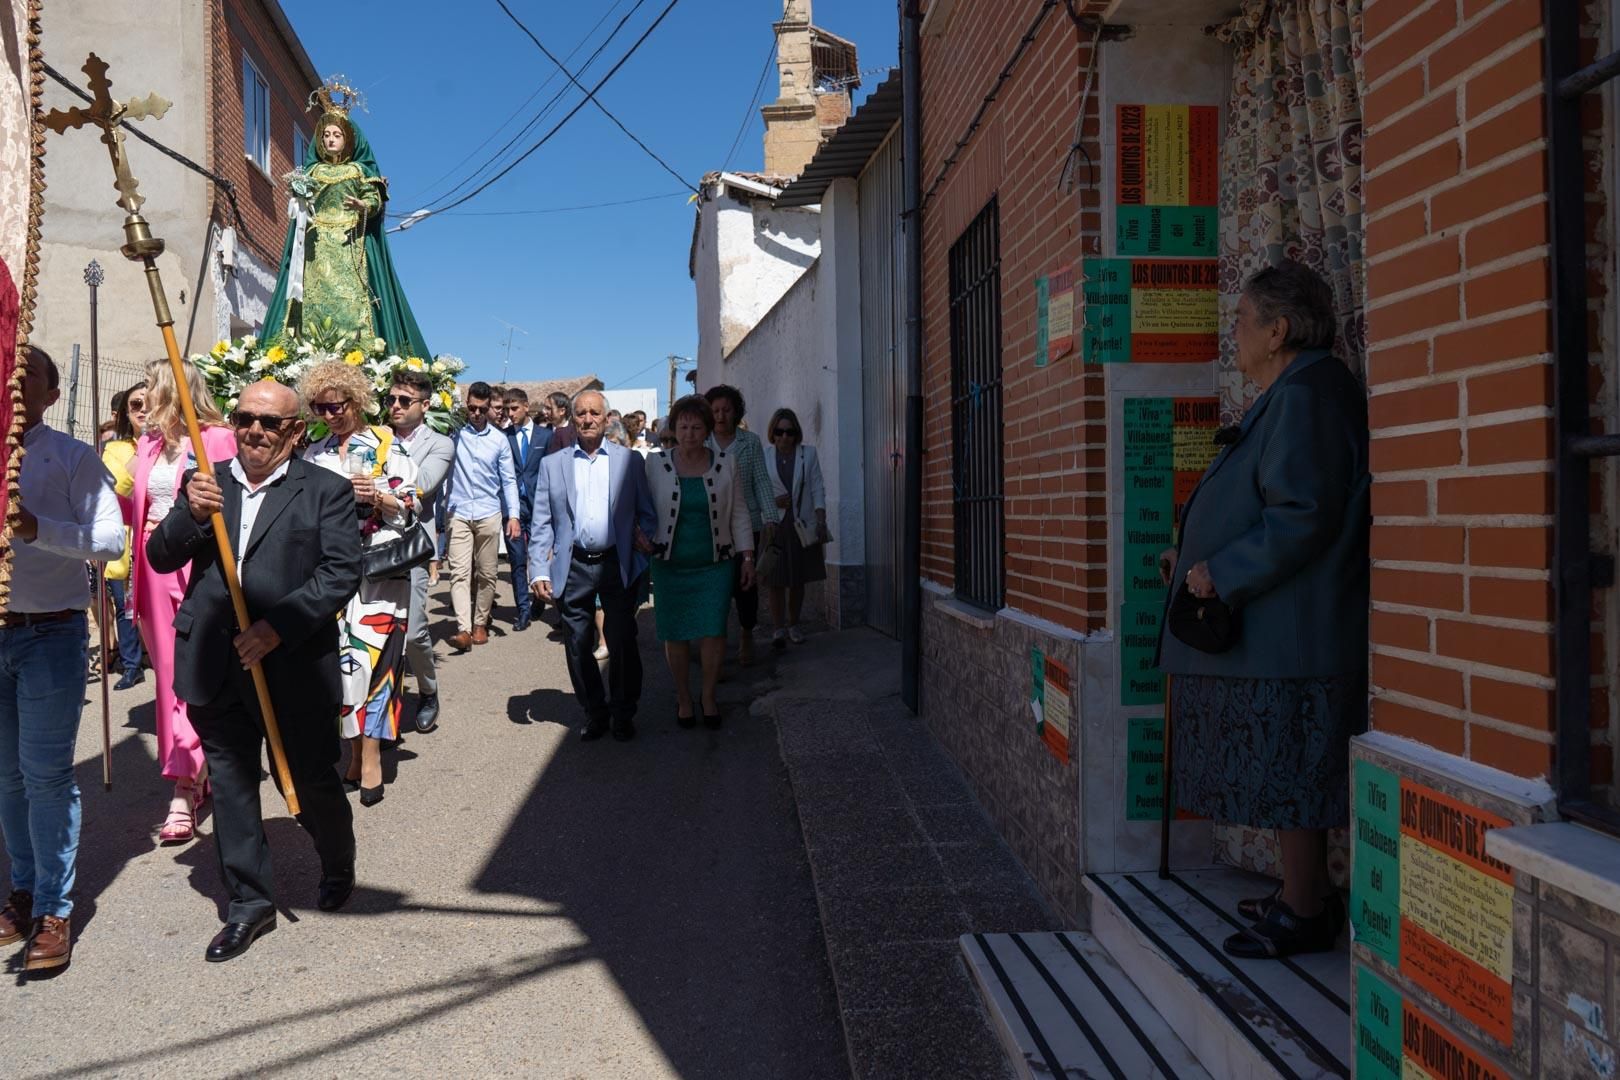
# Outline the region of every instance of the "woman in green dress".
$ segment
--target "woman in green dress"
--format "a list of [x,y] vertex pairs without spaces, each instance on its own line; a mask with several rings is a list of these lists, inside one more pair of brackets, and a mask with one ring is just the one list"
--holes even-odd
[[648,456],[645,468],[659,522],[653,542],[652,580],[654,585],[656,628],[676,685],[677,723],[684,728],[694,727],[697,721],[690,685],[691,642],[698,641],[702,674],[701,705],[705,727],[720,728],[722,718],[715,694],[723,653],[733,580],[732,556],[742,552],[744,588],[751,587],[753,575],[753,537],[748,507],[732,457],[707,445],[714,421],[707,400],[693,394],[673,404],[667,421],[677,438],[674,448]]
[[348,115],[353,93],[340,84],[330,83],[315,94],[322,113],[301,169],[288,175],[290,222],[276,288],[267,308],[263,332],[264,340],[285,342],[290,337],[333,348],[369,350],[375,338],[382,338],[391,352],[402,356],[431,357],[394,271],[383,226],[388,187],[363,132]]

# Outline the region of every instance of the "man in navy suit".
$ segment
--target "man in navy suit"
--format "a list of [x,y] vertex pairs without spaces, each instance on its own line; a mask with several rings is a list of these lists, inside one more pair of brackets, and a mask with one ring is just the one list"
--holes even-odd
[[505,433],[512,450],[519,497],[518,518],[525,532],[517,538],[508,540],[507,547],[516,612],[513,627],[514,632],[521,632],[530,625],[532,612],[527,565],[528,529],[532,514],[532,504],[537,474],[550,434],[549,429],[536,426],[529,416],[529,404],[526,392],[518,387],[506,388],[504,395],[505,413],[509,423]]
[[[607,407],[602,393],[590,389],[577,395],[571,407],[577,443],[543,458],[533,495],[530,537],[532,587],[537,598],[555,601],[566,635],[564,639],[572,685],[587,719],[582,741],[598,740],[611,729],[614,739],[625,742],[636,735],[633,720],[642,686],[642,666],[637,646],[636,611],[656,520],[641,455],[604,440]],[[607,693],[594,654],[594,617],[598,599],[604,612],[604,638],[609,650]]]

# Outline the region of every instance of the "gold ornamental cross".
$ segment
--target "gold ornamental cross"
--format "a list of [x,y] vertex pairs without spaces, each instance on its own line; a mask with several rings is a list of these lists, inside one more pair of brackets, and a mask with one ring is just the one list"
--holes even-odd
[[76,106],[66,110],[53,109],[44,117],[43,124],[60,135],[70,128],[93,126],[101,129],[101,140],[108,148],[116,175],[115,187],[120,193],[118,204],[131,214],[137,213],[145,198],[138,194],[138,181],[130,170],[121,123],[125,120],[161,119],[173,103],[154,93],[122,103],[111,97],[107,63],[92,52],[81,69],[89,76],[88,84],[94,96],[90,106]]

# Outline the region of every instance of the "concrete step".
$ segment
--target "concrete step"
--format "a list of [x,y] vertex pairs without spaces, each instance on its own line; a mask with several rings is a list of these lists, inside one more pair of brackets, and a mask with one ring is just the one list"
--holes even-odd
[[1272,880],[1232,868],[1176,872],[1163,881],[1154,873],[1087,875],[1092,933],[1213,1076],[1235,1080],[1293,1080],[1351,1076],[1350,967],[1347,939],[1333,952],[1273,960],[1246,961],[1227,956],[1220,947],[1224,939],[1245,925],[1234,909],[1240,897],[1265,895],[1276,885]]
[[1058,1077],[1111,1077],[1117,1080],[1156,1080],[1160,1078],[1209,1078],[1209,1074],[1091,935],[1079,932],[963,935],[960,944],[1017,1076],[1024,1080]]

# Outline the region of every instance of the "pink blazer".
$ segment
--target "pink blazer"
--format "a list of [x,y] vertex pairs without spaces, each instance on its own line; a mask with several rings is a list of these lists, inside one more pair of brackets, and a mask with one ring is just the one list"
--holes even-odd
[[[144,524],[148,506],[148,479],[163,445],[162,437],[148,432],[137,441],[136,452],[130,464],[133,486],[130,495],[120,499],[126,522],[132,529],[131,562],[128,608],[133,619],[140,617],[141,576],[150,572],[146,557]],[[237,450],[234,432],[227,426],[209,426],[202,429],[204,444],[211,462],[227,461],[235,457]],[[192,459],[188,439],[186,461],[177,471],[175,495],[179,495],[179,484]]]

